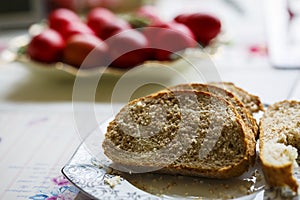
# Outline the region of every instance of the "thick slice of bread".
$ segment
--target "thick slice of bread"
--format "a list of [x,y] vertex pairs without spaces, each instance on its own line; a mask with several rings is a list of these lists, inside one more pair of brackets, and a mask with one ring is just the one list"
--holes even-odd
[[204,84],[196,83],[193,83],[189,84],[184,84],[176,85],[172,87],[168,88],[168,89],[172,91],[177,90],[193,90],[207,92],[211,93],[223,98],[232,104],[236,109],[238,113],[241,117],[245,123],[247,125],[250,127],[255,137],[259,136],[258,135],[258,126],[256,121],[252,115],[249,111],[239,99],[232,93],[228,91],[213,85]]
[[239,100],[244,103],[244,104],[248,109],[251,113],[256,113],[260,111],[264,111],[264,107],[259,97],[255,95],[249,93],[243,89],[230,82],[213,82],[209,83],[209,84],[217,86],[225,89],[231,92],[235,95],[236,95]]
[[297,165],[296,161],[297,157],[297,149],[300,150],[300,102],[284,100],[269,106],[260,121],[260,157],[259,155],[262,164],[262,168],[267,182],[270,186],[289,186],[292,190],[296,192],[298,187],[298,183],[293,176],[293,170]]
[[129,172],[154,171],[158,173],[163,173],[187,175],[217,178],[228,178],[241,175],[254,163],[255,155],[255,139],[253,133],[246,126],[232,105],[224,99],[209,93],[197,91],[163,91],[155,94],[137,99],[129,103],[116,115],[114,120],[109,123],[103,144],[104,154],[114,162],[114,166],[125,166]]

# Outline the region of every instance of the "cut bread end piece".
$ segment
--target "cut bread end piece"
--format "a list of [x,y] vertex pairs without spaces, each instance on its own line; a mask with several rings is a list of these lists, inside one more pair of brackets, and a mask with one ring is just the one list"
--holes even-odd
[[251,113],[256,113],[260,111],[264,111],[264,107],[259,97],[255,95],[251,94],[243,89],[237,86],[233,83],[229,82],[213,82],[209,83],[209,84],[217,86],[225,89],[231,92],[236,95],[239,100],[244,103],[244,104]]
[[268,107],[267,111],[264,114],[260,121],[260,158],[265,178],[267,182],[270,186],[278,187],[289,186],[294,192],[298,192],[298,188],[299,184],[293,174],[295,169],[298,167],[297,161],[300,142],[300,102],[286,100],[274,104]]
[[261,155],[261,159],[264,176],[267,182],[270,186],[277,187],[283,187],[287,186],[296,193],[298,189],[298,183],[293,175],[294,169],[298,165],[294,163],[297,157],[297,149],[291,146],[287,146],[283,144],[266,144],[270,147],[262,149]]
[[143,172],[137,170],[140,169],[151,172],[186,175],[216,178],[228,178],[238,176],[244,173],[254,163],[255,157],[255,140],[253,134],[245,125],[233,106],[225,100],[209,93],[196,91],[177,91],[175,92],[164,91],[145,97],[137,99],[127,104],[116,116],[114,120],[110,122],[102,146],[107,157],[110,158],[119,169],[123,167],[129,171],[134,172]]

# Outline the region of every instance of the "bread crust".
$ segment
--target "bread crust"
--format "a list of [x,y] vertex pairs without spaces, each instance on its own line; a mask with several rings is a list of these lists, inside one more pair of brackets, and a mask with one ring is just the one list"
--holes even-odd
[[260,111],[264,111],[264,106],[261,101],[259,97],[255,95],[251,94],[243,89],[235,85],[234,83],[230,82],[212,82],[208,84],[217,86],[225,89],[228,90],[237,96],[240,101],[244,103],[248,110],[252,113],[256,113]]
[[298,188],[298,184],[297,180],[293,177],[293,172],[292,174],[293,168],[292,164],[284,165],[283,165],[279,167],[275,167],[267,163],[266,164],[262,158],[261,160],[262,164],[262,168],[264,175],[265,179],[270,186],[277,187],[283,187],[287,185],[288,186],[295,192],[297,192]]
[[[280,107],[282,104],[299,105],[300,105],[300,102],[292,100],[283,100],[285,101],[278,102],[274,104],[269,106],[264,115],[260,120],[260,138],[259,147],[260,153],[259,157],[262,165],[262,169],[264,174],[265,179],[270,186],[277,187],[289,186],[294,192],[297,192],[299,186],[297,181],[293,175],[294,164],[293,161],[286,162],[279,165],[268,162],[266,155],[263,154],[264,148],[270,148],[270,137],[266,132],[264,129],[264,120],[268,119],[267,113],[273,111],[275,111],[276,107]],[[279,131],[274,129],[274,132]],[[283,121],[286,119],[282,119]],[[274,150],[276,149],[271,149]]]
[[155,172],[156,173],[163,173],[177,175],[195,176],[209,178],[224,179],[228,179],[233,177],[237,177],[241,175],[246,171],[248,170],[249,166],[249,162],[245,159],[241,160],[238,164],[232,166],[228,166],[223,168],[219,170],[208,170],[189,168],[184,167],[180,168],[175,168],[169,167],[163,168]]
[[[160,168],[154,171],[157,173],[177,174],[195,176],[214,178],[229,178],[241,175],[242,174],[249,169],[250,166],[254,164],[256,155],[255,147],[256,143],[254,136],[251,130],[246,126],[244,122],[236,111],[232,104],[227,101],[223,98],[206,92],[196,91],[188,91],[176,91],[176,93],[184,95],[185,94],[191,94],[202,95],[216,99],[221,102],[226,104],[227,107],[234,112],[236,121],[239,125],[242,131],[239,136],[243,138],[243,144],[245,148],[243,153],[243,157],[238,162],[231,166],[225,166],[217,170],[208,169],[192,168],[187,166],[179,165],[172,164],[168,166],[160,166],[156,163],[134,163],[128,160],[122,158],[122,155],[118,155],[113,149],[114,144],[106,135],[105,139],[102,145],[105,153],[114,163],[118,165],[129,166],[136,166],[155,167]],[[127,106],[132,105],[146,98],[159,98],[171,92],[167,91],[160,91],[160,92],[144,97],[139,98],[128,103]],[[112,131],[112,127],[116,124],[115,119],[108,124],[107,132]],[[117,115],[116,117],[117,119],[118,115],[126,110],[126,106],[124,106]]]

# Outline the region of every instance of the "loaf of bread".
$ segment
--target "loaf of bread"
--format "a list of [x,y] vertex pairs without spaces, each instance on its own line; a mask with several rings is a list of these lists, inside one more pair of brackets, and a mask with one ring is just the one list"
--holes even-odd
[[297,181],[293,175],[293,171],[297,165],[296,161],[300,147],[300,102],[284,100],[269,106],[260,121],[260,141],[259,145],[260,153],[260,158],[265,178],[268,184],[275,187],[289,186],[293,191],[297,192],[298,188],[298,184]]
[[132,172],[152,171],[158,173],[176,174],[216,178],[228,178],[238,176],[242,174],[254,163],[255,157],[255,148],[256,142],[253,134],[241,118],[232,104],[222,98],[207,92],[184,90],[186,91],[177,91],[162,91],[130,102],[120,110],[113,120],[109,123],[102,146],[104,150],[105,155],[113,161],[114,165]]
[[240,101],[244,103],[244,104],[248,109],[251,113],[256,113],[260,111],[264,111],[264,107],[259,97],[255,95],[251,94],[243,89],[230,82],[213,82],[209,83],[209,84],[217,86],[227,90],[233,93]]
[[255,139],[258,135],[258,126],[256,121],[252,115],[249,111],[239,99],[232,93],[219,87],[212,85],[196,83],[191,83],[189,84],[180,84],[169,88],[167,89],[172,91],[177,90],[193,90],[207,92],[211,93],[223,98],[233,105],[238,113],[241,117],[245,123],[252,131],[255,137]]

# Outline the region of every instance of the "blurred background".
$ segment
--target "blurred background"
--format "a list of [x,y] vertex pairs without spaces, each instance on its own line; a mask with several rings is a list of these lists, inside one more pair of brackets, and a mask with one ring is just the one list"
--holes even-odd
[[[270,76],[270,72],[265,72],[271,67],[267,58],[267,46],[264,14],[263,16],[264,5],[262,1],[218,0],[209,1],[205,0],[182,0],[174,2],[170,0],[133,0],[129,1],[115,0],[32,0],[25,1],[17,0],[11,0],[10,3],[1,2],[0,23],[1,36],[0,39],[0,50],[4,51],[11,46],[21,42],[19,36],[23,36],[28,35],[30,30],[36,24],[44,23],[49,13],[53,10],[61,7],[71,9],[83,17],[91,9],[99,6],[107,8],[117,13],[124,13],[133,11],[142,5],[150,5],[154,6],[158,13],[159,17],[167,21],[182,13],[189,12],[200,12],[210,14],[220,19],[222,23],[222,30],[221,39],[218,43],[217,53],[210,59],[210,65],[214,65],[221,80],[234,82],[251,91],[257,91],[258,95],[264,95],[269,89],[270,85],[266,84],[262,86],[260,82],[265,80],[266,76]],[[50,101],[70,101],[72,97],[72,89],[74,81],[74,77],[68,78],[59,78],[60,76],[53,78],[52,73],[35,73],[35,67],[32,67],[32,63],[7,62],[2,58],[2,66],[11,66],[0,68],[4,71],[17,70],[21,71],[2,84],[8,87],[13,89],[2,91],[4,101]],[[104,83],[105,86],[97,90],[96,99],[101,102],[105,102],[110,101],[110,95],[114,85],[119,79],[115,77],[108,77]],[[238,75],[241,72],[247,74],[245,77]],[[190,78],[190,81],[204,81]],[[281,78],[280,72],[274,72]],[[270,101],[271,98],[266,97],[266,101]],[[3,72],[3,79],[7,77]],[[173,84],[177,82],[174,81],[167,84]],[[259,76],[257,73],[258,69],[260,71]],[[253,81],[254,77],[259,80]],[[15,87],[12,88],[11,81]],[[158,87],[149,91],[150,93]],[[204,66],[203,71],[207,70]],[[20,92],[26,90],[26,93]]]
[[[142,6],[149,5],[153,7],[160,18],[168,23],[178,14],[198,12],[213,15],[221,21],[222,29],[215,43],[209,45],[213,51],[206,51],[208,57],[194,59],[198,66],[196,70],[186,67],[186,63],[175,63],[173,68],[177,74],[173,76],[172,73],[162,71],[151,68],[132,70],[124,76],[114,72],[110,72],[102,77],[95,89],[95,93],[87,97],[83,95],[77,100],[85,102],[108,103],[112,101],[126,103],[130,99],[148,94],[158,90],[165,86],[177,84],[183,81],[190,82],[224,81],[233,83],[259,96],[266,105],[284,99],[298,99],[300,94],[299,72],[300,60],[299,55],[300,49],[299,40],[299,18],[298,14],[299,4],[296,0],[279,0],[275,2],[268,0],[261,1],[257,0],[179,0],[175,2],[171,0],[133,0],[129,1],[119,0],[12,0],[8,2],[0,1],[0,85],[0,105],[5,108],[9,105],[17,106],[26,104],[35,105],[54,103],[70,103],[74,98],[74,92],[76,77],[73,72],[63,70],[57,65],[45,65],[35,62],[19,60],[17,54],[23,50],[19,47],[28,43],[32,36],[40,31],[46,23],[49,13],[59,8],[68,8],[83,18],[94,8],[101,7],[106,8],[119,15],[134,12]],[[97,77],[92,76],[87,78],[77,78],[83,89],[88,88],[97,81]],[[121,88],[116,90],[116,84]],[[125,89],[131,88],[131,92]]]
[[[66,164],[82,141],[81,133],[88,134],[100,123],[112,116],[112,110],[115,112],[130,99],[145,95],[167,86],[185,82],[196,82],[219,81],[231,82],[251,93],[258,96],[265,105],[286,99],[300,100],[300,83],[299,6],[298,0],[146,0],[14,0],[6,1],[2,0],[0,4],[0,162],[0,199],[74,199],[78,192],[61,174],[62,167]],[[151,5],[157,12],[156,16],[168,22],[179,14],[196,12],[209,14],[219,19],[222,25],[221,31],[216,40],[208,45],[200,55],[194,56],[192,60],[195,67],[191,67],[189,62],[159,62],[148,67],[134,68],[120,72],[118,68],[104,73],[99,82],[99,73],[76,77],[77,69],[65,67],[63,63],[42,63],[31,60],[24,56],[24,49],[34,35],[41,32],[47,25],[47,16],[53,11],[59,8],[67,8],[84,18],[91,9],[98,7],[107,8],[118,15],[133,12],[143,5]],[[39,52],[47,55],[51,49],[44,48]]]
[[74,11],[78,13],[83,14],[87,12],[91,9],[97,7],[104,7],[114,11],[115,12],[124,12],[132,10],[144,4],[152,4],[151,0],[146,1],[138,0],[125,1],[119,0],[12,0],[8,2],[1,1],[0,6],[0,25],[1,29],[6,28],[12,28],[25,27],[30,25],[30,24],[38,22],[47,16],[49,13],[51,11],[58,8],[66,8]]

